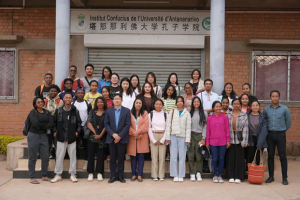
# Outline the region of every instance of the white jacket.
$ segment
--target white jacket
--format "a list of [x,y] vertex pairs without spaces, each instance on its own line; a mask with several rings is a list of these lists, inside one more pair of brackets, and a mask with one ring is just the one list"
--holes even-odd
[[[186,138],[185,142],[191,142],[191,118],[190,114],[185,107],[180,117],[179,114],[179,112],[176,107],[173,111],[169,112],[167,119],[166,138],[166,140],[170,140],[170,135],[174,135],[178,137],[182,137]],[[173,120],[172,119],[172,115],[174,111]]]

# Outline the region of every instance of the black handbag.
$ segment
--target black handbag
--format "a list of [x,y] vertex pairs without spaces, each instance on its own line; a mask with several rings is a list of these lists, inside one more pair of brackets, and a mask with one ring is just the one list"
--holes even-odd
[[204,160],[208,160],[210,156],[209,150],[207,149],[205,145],[201,145],[200,147],[199,145],[198,152],[199,153],[200,153]]
[[29,116],[29,114],[26,119],[23,127],[23,131],[22,131],[24,136],[27,136],[30,129],[30,124],[31,124]]

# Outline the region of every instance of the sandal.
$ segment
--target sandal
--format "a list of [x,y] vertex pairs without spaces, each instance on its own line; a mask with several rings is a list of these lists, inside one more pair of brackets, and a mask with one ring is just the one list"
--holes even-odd
[[138,179],[137,178],[138,182],[143,182],[143,179]]
[[50,179],[46,176],[47,177],[42,177],[42,181],[50,181]]
[[31,179],[30,182],[32,184],[40,184],[38,183],[40,182],[35,179]]
[[134,176],[135,178],[132,177],[131,180],[133,183],[136,179],[136,176]]

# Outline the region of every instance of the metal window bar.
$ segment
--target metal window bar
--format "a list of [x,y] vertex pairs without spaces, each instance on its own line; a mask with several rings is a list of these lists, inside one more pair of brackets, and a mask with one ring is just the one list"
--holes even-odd
[[287,101],[290,101],[290,66],[291,68],[290,63],[290,53],[288,53],[288,75],[287,79],[288,77],[287,84]]
[[0,81],[1,85],[0,90],[0,99],[14,99],[15,97],[14,91],[15,89],[15,85],[16,69],[15,62],[16,56],[15,49],[7,48],[0,48],[0,58],[1,62],[0,69],[1,73],[0,74],[1,79]]

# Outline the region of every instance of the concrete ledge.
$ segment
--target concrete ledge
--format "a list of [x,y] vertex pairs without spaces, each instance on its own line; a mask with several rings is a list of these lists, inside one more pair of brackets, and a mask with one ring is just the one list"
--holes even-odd
[[23,38],[22,36],[16,35],[0,35],[0,43],[18,43],[22,42]]
[[26,138],[22,140],[21,140],[8,144],[7,149],[7,160],[6,169],[9,170],[13,170],[17,168],[18,167],[18,163],[19,159],[23,157],[24,153],[24,149],[27,148],[27,138]]
[[298,47],[300,44],[300,40],[289,40],[271,39],[249,39],[247,42],[248,45],[251,46],[260,46],[271,45],[275,45],[281,47]]

